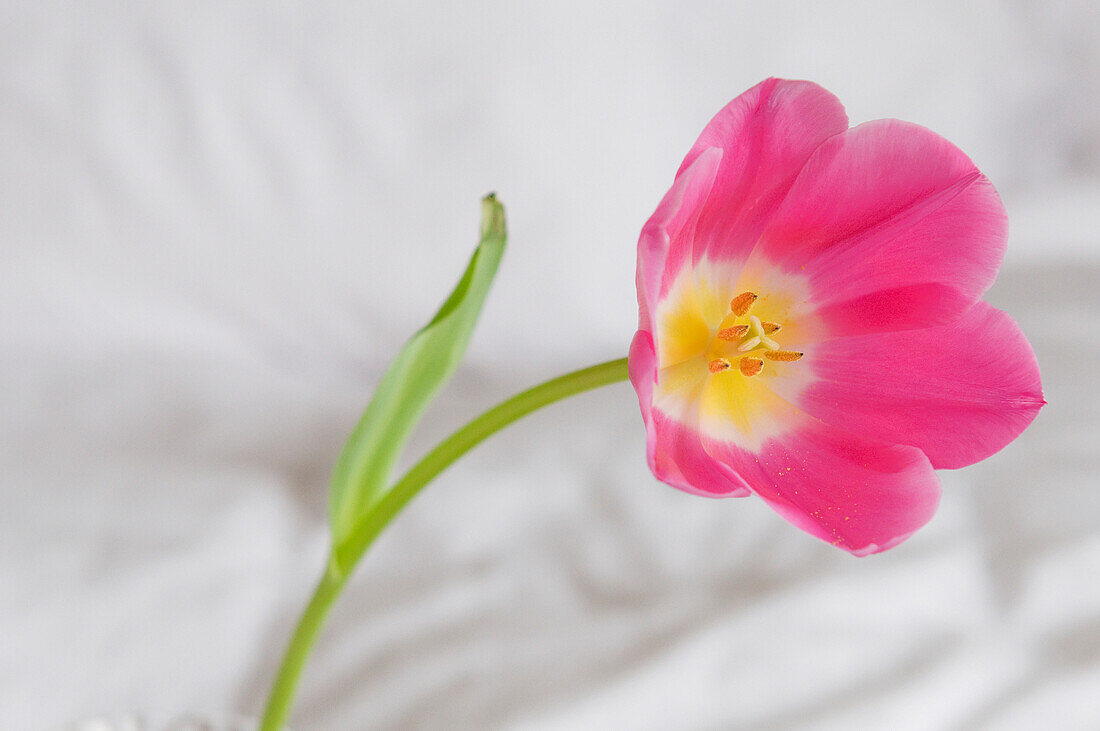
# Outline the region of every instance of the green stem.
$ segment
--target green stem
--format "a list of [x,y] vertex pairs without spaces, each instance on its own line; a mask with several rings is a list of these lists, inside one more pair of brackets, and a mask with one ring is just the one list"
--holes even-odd
[[576,394],[627,379],[627,359],[623,358],[572,372],[543,383],[518,394],[480,415],[439,444],[407,472],[360,520],[344,543],[334,547],[328,567],[294,632],[268,701],[261,727],[262,731],[278,731],[286,721],[301,672],[326,616],[350,574],[374,540],[401,510],[435,477],[461,456],[492,434],[537,409]]
[[296,688],[307,658],[328,613],[347,579],[330,570],[326,570],[311,599],[298,622],[270,694],[261,725],[262,731],[277,731],[282,728],[290,711]]

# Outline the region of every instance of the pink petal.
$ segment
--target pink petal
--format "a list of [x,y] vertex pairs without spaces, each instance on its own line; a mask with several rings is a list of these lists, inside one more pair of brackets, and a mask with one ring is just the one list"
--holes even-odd
[[813,300],[835,335],[919,327],[956,319],[988,289],[997,274],[1005,248],[1008,221],[996,191],[965,154],[948,141],[921,126],[894,120],[879,120],[858,126],[823,143],[813,154],[761,238],[752,255],[808,277]]
[[917,448],[865,440],[844,431],[830,427],[803,415],[800,426],[782,437],[769,440],[755,454],[726,442],[703,439],[707,452],[739,473],[756,493],[792,524],[823,540],[861,556],[885,550],[902,542],[931,518],[938,504],[940,487],[927,457]]
[[681,169],[673,184],[643,228],[638,242],[637,282],[640,310],[640,328],[653,331],[651,315],[659,298],[668,288],[680,268],[689,263],[696,220],[709,193],[722,156],[721,149],[711,148],[700,152],[691,165]]
[[761,231],[787,193],[795,178],[813,151],[827,139],[847,129],[848,121],[843,106],[832,94],[812,82],[783,80],[771,78],[761,83],[736,98],[718,113],[705,128],[680,167],[682,173],[707,149],[716,147],[724,151],[711,196],[705,205],[696,230],[695,261],[707,255],[711,260],[739,262],[747,257]]
[[647,457],[651,471],[660,481],[694,494],[713,497],[743,497],[750,494],[748,487],[738,475],[715,461],[704,452],[699,432],[652,407],[652,394],[657,374],[655,353],[651,334],[643,330],[635,335],[629,353],[629,376],[638,396],[647,434]]
[[960,468],[986,458],[1010,443],[1030,424],[1044,403],[1038,365],[1032,348],[1014,321],[1006,314],[981,301],[956,322],[925,329],[838,339],[818,344],[804,360],[817,379],[800,394],[781,394],[801,409],[830,424],[886,441],[912,445],[924,451],[935,468]]

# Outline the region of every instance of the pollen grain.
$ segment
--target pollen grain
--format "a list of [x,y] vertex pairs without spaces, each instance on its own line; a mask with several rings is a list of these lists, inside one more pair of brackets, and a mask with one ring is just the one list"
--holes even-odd
[[734,315],[739,317],[745,315],[759,296],[753,292],[745,292],[738,295],[731,300],[730,308]]
[[718,331],[716,337],[719,339],[727,341],[736,341],[741,339],[748,333],[749,327],[748,325],[737,325],[732,327],[726,328]]
[[747,377],[758,375],[763,370],[763,360],[759,358],[749,357],[744,357],[739,360],[739,369],[742,374]]
[[711,374],[722,372],[731,368],[732,366],[729,360],[722,358],[717,358],[710,361],[708,368]]
[[764,356],[769,359],[774,361],[787,362],[797,361],[803,357],[803,353],[801,352],[781,350],[770,350],[764,352]]

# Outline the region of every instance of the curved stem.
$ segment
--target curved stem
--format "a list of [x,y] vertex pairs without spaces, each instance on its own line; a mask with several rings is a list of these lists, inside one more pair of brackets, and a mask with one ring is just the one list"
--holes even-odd
[[543,383],[514,396],[479,416],[454,433],[421,459],[358,523],[344,543],[333,551],[337,567],[348,574],[375,538],[401,509],[431,480],[460,457],[493,433],[541,407],[579,393],[627,379],[627,362],[625,358],[575,371]]
[[261,724],[261,731],[277,731],[284,725],[289,714],[298,682],[306,660],[327,615],[347,579],[327,569],[298,622],[271,691]]
[[447,438],[415,464],[359,521],[347,539],[340,546],[334,546],[330,562],[293,635],[268,701],[261,727],[262,731],[279,731],[288,716],[299,677],[327,614],[351,572],[374,540],[401,510],[435,477],[460,457],[492,434],[537,409],[576,394],[627,379],[627,359],[622,358],[569,373],[538,385],[512,397],[480,415]]

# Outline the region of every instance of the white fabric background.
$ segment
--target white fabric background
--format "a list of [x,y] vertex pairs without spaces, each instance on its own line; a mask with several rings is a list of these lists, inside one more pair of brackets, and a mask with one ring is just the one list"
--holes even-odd
[[1002,191],[1013,229],[1005,269],[989,298],[1019,319],[1039,354],[1049,405],[1017,443],[979,466],[942,474],[946,494],[936,520],[900,549],[858,561],[796,531],[755,500],[704,501],[659,485],[647,472],[634,392],[623,384],[555,406],[489,441],[449,471],[385,533],[339,603],[306,674],[293,724],[303,729],[405,729],[1100,728],[1100,466],[1097,455],[1100,252],[1100,19],[1092,2],[929,3],[347,3],[2,3],[0,39],[0,729],[43,729],[107,711],[257,713],[289,630],[323,563],[328,469],[392,353],[437,307],[474,246],[480,195],[497,189],[508,209],[511,243],[466,362],[412,443],[413,455],[511,392],[571,368],[624,354],[636,322],[633,282],[635,237],[703,124],[730,98],[769,75],[814,79],[839,95],[854,122],[891,115],[928,125],[964,148]]

